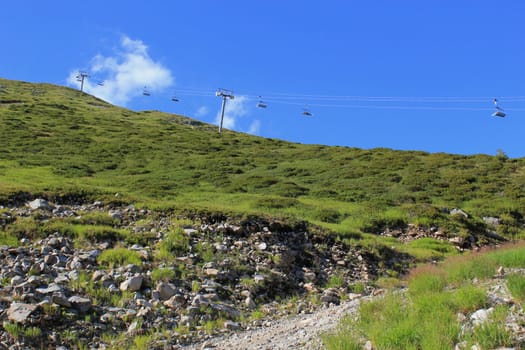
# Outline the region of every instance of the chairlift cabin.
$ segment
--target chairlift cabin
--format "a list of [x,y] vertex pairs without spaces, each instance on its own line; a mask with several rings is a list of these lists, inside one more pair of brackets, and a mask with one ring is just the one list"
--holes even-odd
[[302,114],[303,116],[312,117],[313,115],[309,110],[308,108],[304,108]]
[[152,94],[147,89],[145,86],[143,90],[143,95],[145,96],[149,96]]
[[171,99],[171,101],[175,102],[179,102],[179,99],[175,96],[174,95]]
[[256,106],[259,108],[267,108],[267,104],[261,99],[261,96],[259,96],[259,100]]
[[99,86],[104,86],[104,81],[101,81],[96,84]]
[[495,111],[492,115],[492,116],[497,117],[502,117],[502,118],[506,116],[506,113],[504,113],[502,108],[498,106],[498,101],[495,97],[493,101],[493,102],[495,106]]

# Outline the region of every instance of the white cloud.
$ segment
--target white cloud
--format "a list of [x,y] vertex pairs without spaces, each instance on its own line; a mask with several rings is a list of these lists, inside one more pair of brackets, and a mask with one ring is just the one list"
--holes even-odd
[[[247,105],[248,99],[244,96],[237,96],[233,99],[228,99],[226,103],[225,113],[223,121],[223,127],[229,129],[234,129],[237,123],[237,119],[242,117],[248,114],[248,110]],[[215,122],[220,125],[221,111],[219,111]]]
[[[107,101],[119,105],[124,105],[133,98],[142,94],[143,87],[146,86],[153,93],[160,91],[172,85],[174,81],[171,71],[158,62],[154,61],[148,54],[148,47],[140,40],[134,40],[124,35],[121,40],[120,45],[120,51],[116,52],[113,56],[107,57],[99,54],[92,59],[89,71],[92,75],[101,78],[104,82],[103,86],[98,85],[98,81],[89,78],[85,80],[84,91]],[[78,71],[73,71],[68,78],[68,83],[74,86],[78,86],[76,79]]]
[[209,112],[209,109],[205,106],[200,106],[195,113],[195,117],[202,117],[206,116]]
[[247,132],[247,133],[255,135],[259,133],[261,125],[261,122],[258,120],[254,120],[251,124]]

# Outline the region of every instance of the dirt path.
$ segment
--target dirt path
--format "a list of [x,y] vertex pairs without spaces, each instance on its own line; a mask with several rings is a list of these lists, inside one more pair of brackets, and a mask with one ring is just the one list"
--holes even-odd
[[320,334],[336,327],[341,318],[350,313],[356,312],[361,298],[355,298],[344,302],[339,305],[323,308],[311,314],[301,314],[287,319],[276,320],[269,326],[253,330],[246,331],[211,339],[203,343],[193,345],[184,349],[191,350],[213,349],[216,350],[224,349],[231,350],[286,350],[294,349],[309,350],[319,350],[323,349],[320,339]]

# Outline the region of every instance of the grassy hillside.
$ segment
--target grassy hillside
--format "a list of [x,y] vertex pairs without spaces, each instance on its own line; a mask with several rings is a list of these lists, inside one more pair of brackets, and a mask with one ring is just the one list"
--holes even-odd
[[[219,136],[216,127],[179,116],[155,111],[135,112],[113,106],[94,97],[72,89],[45,84],[34,84],[0,79],[0,202],[6,203],[23,193],[65,198],[72,196],[93,199],[115,200],[115,192],[120,194],[120,200],[154,208],[172,208],[199,209],[241,214],[264,214],[288,216],[306,220],[344,235],[356,237],[364,233],[379,233],[387,227],[401,227],[410,223],[425,227],[438,226],[449,232],[464,234],[487,228],[481,217],[488,216],[501,218],[498,233],[515,236],[522,234],[524,214],[525,159],[509,159],[503,154],[466,156],[380,149],[365,150],[353,148],[298,144],[228,131]],[[470,216],[466,220],[448,214],[446,209],[463,208]]]

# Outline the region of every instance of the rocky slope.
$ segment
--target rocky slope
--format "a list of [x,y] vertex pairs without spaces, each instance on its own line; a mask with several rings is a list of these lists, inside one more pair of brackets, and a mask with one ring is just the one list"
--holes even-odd
[[[143,342],[149,348],[178,348],[194,344],[215,344],[215,336],[262,328],[262,337],[253,332],[245,339],[262,344],[276,334],[295,334],[282,348],[320,343],[314,341],[317,332],[335,324],[344,311],[355,308],[354,292],[370,294],[369,282],[388,270],[406,271],[412,260],[410,256],[392,251],[378,253],[361,247],[351,246],[311,229],[304,223],[289,223],[258,218],[234,220],[218,215],[196,215],[182,218],[174,213],[160,213],[128,206],[105,205],[100,202],[85,204],[54,204],[38,198],[24,205],[16,204],[0,208],[0,224],[4,232],[18,234],[19,244],[0,246],[0,321],[0,346],[18,348],[61,346],[65,349],[85,346],[91,348],[128,348]],[[383,234],[414,238],[424,233],[408,229]],[[275,321],[299,314],[298,321]],[[244,335],[231,337],[239,341]],[[100,226],[101,221],[112,226]]]
[[[310,232],[304,223],[297,223],[291,226],[285,223],[254,218],[229,222],[224,217],[196,216],[174,229],[175,216],[136,209],[132,206],[109,207],[97,202],[86,205],[57,205],[38,198],[24,206],[14,206],[2,209],[0,223],[6,232],[16,232],[22,236],[30,231],[23,226],[30,219],[42,237],[38,239],[21,237],[19,246],[0,246],[1,271],[0,316],[2,323],[0,342],[5,346],[16,344],[21,347],[60,345],[70,348],[83,344],[89,347],[112,346],[129,346],[136,337],[147,336],[151,348],[175,347],[205,339],[216,333],[230,332],[262,325],[270,320],[297,313],[310,313],[325,305],[337,305],[356,287],[366,293],[366,282],[387,266],[379,267],[379,258],[366,250],[347,246],[330,237]],[[114,225],[113,231],[79,237],[70,231],[85,217],[108,217]],[[122,248],[141,259],[132,264],[120,257],[111,262],[101,257],[108,252],[122,252]],[[409,262],[393,258],[390,263],[407,267]],[[117,235],[123,230],[130,234],[124,238]],[[170,247],[167,257],[165,247]]]

